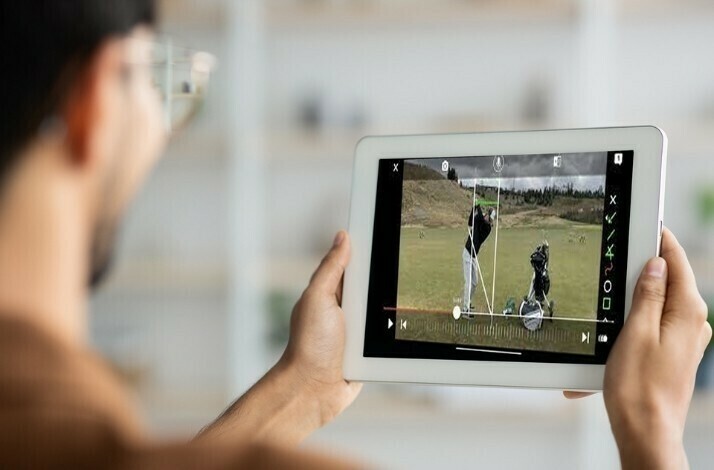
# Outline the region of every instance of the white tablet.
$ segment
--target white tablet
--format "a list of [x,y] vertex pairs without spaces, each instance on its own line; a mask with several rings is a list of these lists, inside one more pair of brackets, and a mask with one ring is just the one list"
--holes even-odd
[[358,143],[355,157],[349,230],[352,238],[352,260],[345,274],[343,305],[347,321],[347,338],[344,365],[347,380],[545,388],[576,390],[602,390],[605,362],[629,312],[635,282],[645,262],[658,253],[662,226],[667,136],[656,127],[610,128],[466,134],[366,137]]

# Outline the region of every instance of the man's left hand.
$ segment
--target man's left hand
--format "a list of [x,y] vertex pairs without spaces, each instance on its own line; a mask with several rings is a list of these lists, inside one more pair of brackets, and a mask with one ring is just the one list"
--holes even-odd
[[331,421],[352,403],[360,392],[362,384],[345,381],[342,367],[345,341],[345,322],[344,313],[341,307],[343,274],[350,258],[350,241],[347,232],[341,231],[336,236],[333,246],[324,258],[312,277],[309,284],[294,308],[291,319],[290,340],[280,363],[300,378],[300,382],[319,400],[322,425]]

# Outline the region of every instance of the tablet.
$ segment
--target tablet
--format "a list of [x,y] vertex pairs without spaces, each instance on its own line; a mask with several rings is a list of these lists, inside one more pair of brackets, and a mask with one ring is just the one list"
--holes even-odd
[[437,135],[365,137],[356,146],[349,228],[352,239],[352,260],[345,273],[343,300],[346,322],[345,377],[352,380],[543,388],[596,391],[602,389],[604,366],[626,318],[636,280],[646,261],[658,254],[662,227],[667,139],[657,127],[633,127]]

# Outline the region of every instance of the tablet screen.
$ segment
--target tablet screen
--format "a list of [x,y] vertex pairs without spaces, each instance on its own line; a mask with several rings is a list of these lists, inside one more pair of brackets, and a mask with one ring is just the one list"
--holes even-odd
[[580,153],[468,156],[380,160],[371,259],[364,350],[364,357],[384,357],[604,364],[624,321],[633,150]]

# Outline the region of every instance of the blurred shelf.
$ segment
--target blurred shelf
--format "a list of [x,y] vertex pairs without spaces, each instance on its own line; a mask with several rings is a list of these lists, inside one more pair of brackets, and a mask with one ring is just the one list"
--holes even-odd
[[[337,129],[326,129],[313,132],[294,130],[268,130],[263,133],[265,144],[264,156],[268,163],[285,165],[311,163],[319,163],[326,164],[338,162],[351,167],[354,150],[357,143],[365,134],[362,132]],[[224,165],[229,162],[231,150],[227,133],[221,130],[201,129],[178,135],[170,141],[165,153],[167,160],[188,164],[197,163],[207,163],[211,165]]]
[[268,264],[266,288],[268,292],[301,292],[307,285],[313,273],[320,263],[321,259],[318,255],[313,256],[295,257],[290,258],[286,257],[275,257],[271,258]]
[[714,3],[708,0],[628,0],[620,2],[618,6],[621,15],[629,19],[644,20],[657,19],[671,19],[676,16],[695,17],[707,14],[714,14]]
[[182,133],[178,133],[172,136],[165,151],[165,158],[184,163],[197,162],[215,164],[222,164],[227,162],[227,156],[230,150],[226,131],[208,126],[201,126],[203,127],[189,129]]
[[[366,387],[354,405],[346,410],[343,419],[364,424],[374,423],[384,419],[428,422],[432,419],[462,420],[466,417],[472,418],[474,423],[484,420],[495,419],[516,427],[525,420],[545,420],[551,422],[574,420],[583,409],[583,405],[590,401],[603,401],[602,395],[598,394],[582,400],[566,400],[559,391],[502,388],[458,387],[431,385],[373,383]],[[704,426],[714,430],[714,390],[696,390],[690,406],[690,412],[687,419],[687,425],[696,428]],[[531,406],[530,401],[536,397],[541,406]]]
[[337,163],[351,168],[352,161],[356,144],[366,134],[362,131],[358,131],[330,128],[313,131],[275,131],[266,133],[266,156],[269,163],[275,165],[308,164],[312,163],[319,164]]
[[226,266],[220,263],[182,264],[134,258],[125,258],[116,267],[99,293],[100,296],[117,295],[152,295],[156,294],[179,295],[212,295],[226,292],[229,278]]
[[[351,166],[356,144],[363,136],[378,134],[383,135],[401,132],[384,127],[361,130],[354,130],[338,128],[328,128],[312,131],[289,129],[268,129],[264,132],[265,154],[268,163],[284,165],[309,163],[324,164],[334,163]],[[170,142],[166,152],[166,158],[183,162],[207,162],[213,165],[225,164],[229,161],[230,148],[226,131],[205,127],[177,135]],[[670,139],[670,147],[681,153],[709,155],[714,145],[714,118],[706,119],[668,122],[663,127]],[[432,123],[413,125],[408,133],[428,132],[433,133],[451,133],[483,131],[542,129],[553,127],[543,123],[527,123],[520,121],[505,121],[493,122],[438,119]],[[608,124],[613,125],[625,125],[642,124],[641,121],[634,122],[625,121]]]
[[469,116],[426,116],[421,120],[415,120],[411,122],[400,122],[399,126],[383,125],[370,126],[363,129],[349,129],[337,127],[326,127],[314,130],[276,128],[266,130],[266,150],[268,163],[284,165],[309,163],[322,164],[334,163],[351,167],[356,146],[361,138],[372,135],[398,135],[407,134],[476,132],[506,130],[523,130],[548,128],[545,123],[530,123],[519,120],[499,120],[492,118],[488,119]]
[[227,25],[226,4],[226,0],[159,0],[158,5],[158,9],[162,28],[168,31],[195,30],[210,30],[215,31],[224,29]]
[[574,2],[567,0],[520,0],[505,2],[491,0],[470,1],[458,0],[445,0],[441,1],[423,0],[380,1],[376,0],[330,1],[299,1],[271,0],[267,2],[267,28],[279,30],[339,30],[368,27],[392,30],[407,27],[420,27],[454,25],[472,25],[476,23],[491,23],[501,21],[530,23],[535,20],[565,20],[573,17],[576,10]]
[[[523,23],[534,24],[575,20],[579,14],[579,2],[564,0],[519,0],[504,2],[489,0],[389,0],[363,0],[341,1],[317,0],[269,0],[267,4],[267,25],[269,29],[288,31],[310,31],[373,28],[388,30],[434,26],[450,26],[484,24],[506,24]],[[706,0],[629,0],[615,2],[615,14],[625,20],[670,19],[673,15],[696,18],[704,14],[714,14],[714,4]]]
[[[578,2],[567,0],[515,0],[507,2],[491,0],[313,0],[265,0],[267,28],[281,30],[316,30],[372,27],[391,29],[409,27],[416,27],[487,23],[537,22],[547,20],[560,21],[574,19],[578,13]],[[224,30],[228,25],[229,0],[160,0],[159,5],[162,27],[170,31],[193,30]],[[714,4],[707,0],[628,0],[616,2],[617,14],[622,17],[639,20],[658,18],[666,19],[675,16],[688,16],[693,17],[714,12]]]

